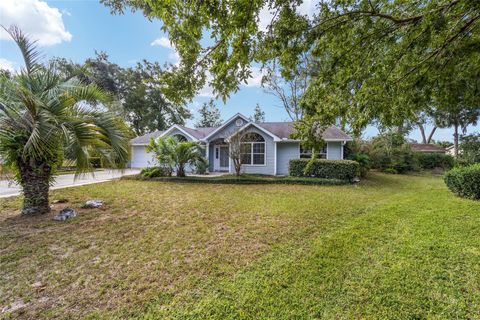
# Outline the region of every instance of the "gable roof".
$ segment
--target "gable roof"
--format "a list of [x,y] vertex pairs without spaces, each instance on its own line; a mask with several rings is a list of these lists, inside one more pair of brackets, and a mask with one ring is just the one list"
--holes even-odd
[[275,140],[273,141],[278,141],[282,139],[276,135],[272,132],[264,128],[258,123],[252,122],[250,121],[245,125],[240,128],[229,137],[229,138],[251,126],[252,126],[265,133],[272,137]]
[[180,127],[185,131],[196,138],[197,139],[203,139],[218,127],[208,127],[194,128],[190,128],[183,126],[178,126]]
[[[291,137],[295,130],[293,122],[272,122],[256,123],[252,122],[247,118],[239,113],[238,113],[226,121],[219,127],[190,128],[179,125],[174,125],[165,131],[156,131],[131,140],[131,145],[147,145],[151,138],[156,138],[164,135],[175,128],[196,140],[206,140],[225,127],[235,119],[235,118],[240,117],[246,121],[246,125],[241,127],[240,130],[242,130],[251,125],[252,125],[272,136],[275,140],[300,141],[292,138]],[[330,126],[322,134],[322,138],[326,141],[349,141],[353,140],[352,138],[340,129],[334,126]]]
[[211,136],[218,132],[223,128],[225,127],[230,123],[236,118],[239,117],[243,119],[244,121],[249,122],[250,120],[246,117],[243,115],[239,113],[238,113],[226,121],[220,126],[215,128],[202,139],[207,139]]
[[144,145],[148,144],[151,138],[155,138],[153,139],[160,137],[163,133],[165,131],[160,131],[158,130],[153,132],[145,134],[146,135],[139,136],[135,138],[130,140],[130,144],[133,145]]
[[[291,135],[295,132],[294,123],[292,122],[266,122],[257,124],[282,139],[291,139]],[[353,140],[351,137],[335,126],[329,126],[322,134],[322,138],[326,141],[349,141]]]

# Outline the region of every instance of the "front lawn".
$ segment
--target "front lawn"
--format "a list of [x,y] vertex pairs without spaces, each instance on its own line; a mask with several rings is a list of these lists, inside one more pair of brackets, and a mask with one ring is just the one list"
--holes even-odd
[[[76,209],[87,199],[98,198],[106,200],[106,208],[81,210],[77,218],[63,223],[51,221],[51,216],[29,218],[18,216],[19,199],[0,199],[0,316],[15,318],[96,318],[255,319],[349,319],[353,318],[382,319],[422,319],[480,318],[480,202],[455,197],[445,187],[441,177],[373,174],[368,180],[356,185],[332,186],[183,184],[148,181],[122,180],[54,191],[52,199],[67,198]],[[13,304],[19,308],[12,314],[1,313]]]

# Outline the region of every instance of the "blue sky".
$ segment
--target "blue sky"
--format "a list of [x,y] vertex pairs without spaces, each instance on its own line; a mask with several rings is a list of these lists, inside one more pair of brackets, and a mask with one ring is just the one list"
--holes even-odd
[[[131,66],[143,59],[161,62],[175,62],[177,58],[174,51],[169,45],[160,29],[161,25],[159,21],[149,21],[140,13],[127,12],[123,15],[111,15],[109,9],[95,0],[54,1],[26,0],[0,0],[0,23],[7,26],[14,23],[39,40],[40,48],[45,54],[45,59],[57,56],[68,58],[76,62],[83,62],[86,58],[94,56],[95,51],[105,51],[109,56],[111,61],[125,67]],[[225,120],[237,112],[250,116],[258,102],[266,114],[266,121],[279,121],[288,120],[288,116],[277,100],[260,86],[260,72],[254,72],[254,77],[224,104],[220,101],[216,101]],[[3,32],[0,36],[0,67],[14,69],[21,67],[21,57],[19,51]],[[197,108],[204,102],[210,100],[211,91],[206,87],[189,106],[195,117]],[[435,134],[435,139],[451,140],[452,130],[442,129]],[[375,127],[368,127],[364,136],[371,136],[379,132]],[[306,1],[305,12],[309,11],[314,2]],[[413,131],[410,137],[420,139],[418,131]],[[194,120],[188,120],[188,124],[192,124]]]

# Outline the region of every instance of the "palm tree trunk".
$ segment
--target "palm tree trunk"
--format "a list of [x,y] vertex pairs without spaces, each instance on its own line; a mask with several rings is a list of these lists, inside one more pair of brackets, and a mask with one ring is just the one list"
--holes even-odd
[[49,200],[49,184],[52,168],[47,164],[37,162],[33,160],[25,161],[26,162],[21,161],[18,163],[21,177],[21,184],[23,191],[24,199],[22,211],[22,214],[28,215],[35,214],[43,214],[50,211]]
[[185,177],[185,170],[184,165],[178,165],[177,170],[177,177]]

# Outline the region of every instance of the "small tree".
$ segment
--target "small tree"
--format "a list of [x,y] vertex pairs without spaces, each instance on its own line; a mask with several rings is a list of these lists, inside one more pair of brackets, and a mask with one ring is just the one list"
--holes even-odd
[[254,110],[254,114],[252,118],[251,116],[251,120],[255,122],[256,123],[260,123],[265,122],[265,113],[261,108],[259,104],[257,103],[255,108]]
[[14,180],[21,185],[24,196],[22,214],[46,213],[50,211],[49,200],[49,188],[54,179],[56,170],[61,165],[63,160],[70,160],[75,162],[78,173],[92,170],[91,159],[93,155],[101,157],[101,161],[112,167],[124,167],[129,157],[128,134],[125,124],[109,112],[95,110],[95,105],[100,102],[108,103],[108,96],[95,85],[89,85],[74,77],[64,80],[55,64],[44,66],[38,60],[40,54],[36,49],[35,43],[29,39],[17,27],[11,27],[8,32],[23,54],[25,66],[21,71],[10,77],[0,74],[0,157],[4,165],[12,170]]
[[233,163],[236,175],[236,176],[240,176],[241,174],[242,160],[242,155],[243,151],[242,144],[244,138],[244,134],[240,132],[237,132],[232,135],[228,138],[229,148],[229,156],[231,159]]
[[208,103],[204,103],[200,109],[199,110],[199,118],[195,125],[196,128],[203,127],[213,127],[220,126],[222,123],[220,112],[220,111],[214,103],[212,99]]
[[157,160],[161,166],[169,168],[171,173],[175,169],[178,177],[185,177],[185,166],[188,164],[194,166],[199,163],[206,164],[206,160],[201,153],[201,147],[197,142],[189,141],[180,141],[174,137],[168,136],[170,137],[159,138],[156,140],[152,138],[147,148],[147,152],[154,152]]

